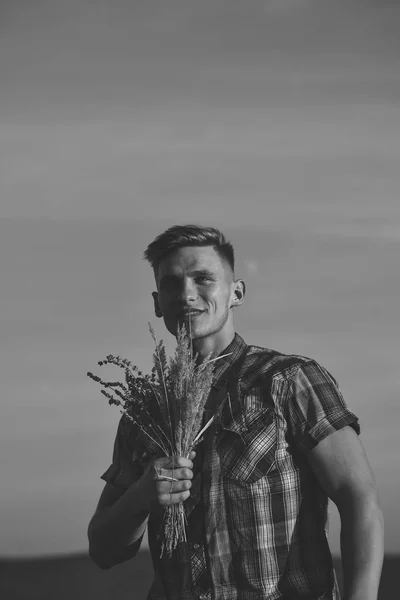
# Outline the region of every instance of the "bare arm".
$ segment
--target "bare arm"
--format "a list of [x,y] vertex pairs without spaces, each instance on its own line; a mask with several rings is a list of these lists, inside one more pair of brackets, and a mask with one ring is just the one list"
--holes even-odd
[[375,482],[363,447],[355,431],[347,426],[328,436],[309,452],[309,462],[323,488],[338,508],[341,520],[341,547],[344,576],[344,600],[377,600],[384,550],[383,514],[379,506]]
[[139,481],[126,490],[121,487],[106,483],[99,500],[96,511],[91,520],[88,528],[89,548],[90,557],[101,569],[107,569],[136,555],[139,549],[141,540],[146,528],[149,513],[143,512],[138,503]]
[[[191,460],[181,457],[174,457],[172,466],[172,459],[168,457],[154,460],[155,469],[151,463],[140,479],[134,483],[127,489],[107,483],[104,488],[94,515],[91,520],[88,528],[89,548],[89,553],[93,561],[102,569],[107,569],[136,555],[146,528],[150,512],[158,510],[170,505],[186,500],[190,494],[191,480],[193,476]],[[172,477],[178,481],[164,480],[168,477]],[[158,479],[157,474],[161,470],[162,477]]]

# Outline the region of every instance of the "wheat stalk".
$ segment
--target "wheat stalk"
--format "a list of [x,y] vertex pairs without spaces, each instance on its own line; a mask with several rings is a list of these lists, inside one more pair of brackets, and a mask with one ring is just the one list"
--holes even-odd
[[[87,375],[105,388],[101,390],[111,404],[119,406],[120,410],[143,435],[150,439],[164,456],[188,456],[213,421],[213,417],[202,427],[204,408],[212,385],[215,362],[230,355],[214,356],[212,352],[198,365],[198,355],[193,356],[191,320],[188,327],[184,324],[177,326],[177,343],[174,356],[167,362],[165,347],[163,341],[158,342],[154,330],[149,322],[149,327],[155,346],[151,375],[145,375],[127,359],[119,356],[108,355],[105,360],[97,362],[101,366],[112,364],[122,368],[125,374],[125,383],[104,380],[88,371]],[[162,527],[160,532],[161,554],[170,553],[175,549],[179,541],[186,540],[186,516],[183,502],[164,509]]]

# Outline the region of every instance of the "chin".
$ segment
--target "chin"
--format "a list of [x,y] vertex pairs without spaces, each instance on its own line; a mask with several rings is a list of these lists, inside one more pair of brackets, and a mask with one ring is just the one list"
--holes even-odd
[[196,332],[197,331],[192,331],[192,340],[200,339],[207,336],[207,333],[204,333],[200,331]]

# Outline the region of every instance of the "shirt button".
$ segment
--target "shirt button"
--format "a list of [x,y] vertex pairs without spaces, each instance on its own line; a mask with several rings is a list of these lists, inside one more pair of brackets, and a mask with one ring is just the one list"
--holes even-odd
[[[199,549],[200,545],[201,544],[195,543],[193,545],[194,550],[195,550]],[[200,598],[205,598],[204,594],[203,596],[200,596]]]
[[203,593],[199,595],[199,600],[206,600],[208,596],[206,595],[208,594]]

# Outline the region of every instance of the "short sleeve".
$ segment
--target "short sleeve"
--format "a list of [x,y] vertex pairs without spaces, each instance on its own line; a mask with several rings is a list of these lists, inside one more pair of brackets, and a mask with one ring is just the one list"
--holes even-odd
[[359,436],[360,430],[358,419],[348,408],[336,381],[326,369],[312,359],[301,365],[292,377],[291,384],[291,391],[289,399],[289,427],[297,445],[304,451],[309,451],[325,438],[335,431],[347,426],[351,426]]
[[134,434],[129,420],[122,416],[119,423],[113,449],[112,463],[100,478],[108,483],[128,489],[130,485],[139,479],[143,472],[143,468],[134,450]]

